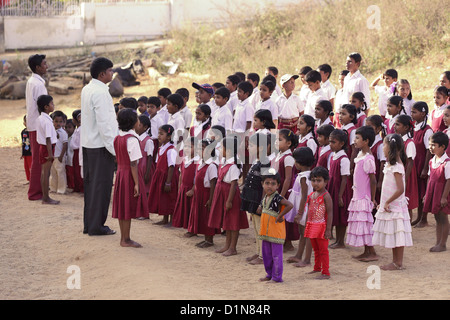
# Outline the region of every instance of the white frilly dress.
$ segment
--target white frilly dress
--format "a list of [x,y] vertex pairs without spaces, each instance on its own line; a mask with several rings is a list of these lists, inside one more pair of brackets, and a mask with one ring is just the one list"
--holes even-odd
[[[299,172],[294,183],[293,188],[288,192],[290,192],[288,200],[290,202],[293,204],[293,208],[284,216],[286,221],[293,223],[294,219],[297,214],[299,209],[302,196],[301,189],[301,179],[306,177],[306,182],[308,190],[307,191],[307,195],[312,194],[313,190],[311,183],[309,179],[311,171]],[[305,203],[305,209],[304,213],[300,222],[301,225],[305,226],[306,222],[308,209],[308,205]]]

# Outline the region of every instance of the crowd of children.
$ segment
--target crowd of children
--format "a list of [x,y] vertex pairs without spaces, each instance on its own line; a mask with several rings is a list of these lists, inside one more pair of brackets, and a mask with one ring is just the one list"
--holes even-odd
[[[148,219],[150,214],[159,214],[163,219],[156,224],[184,228],[186,238],[201,234],[205,239],[195,245],[200,248],[213,247],[215,235],[226,234],[225,245],[215,251],[229,257],[237,253],[239,231],[253,225],[256,243],[255,252],[246,259],[251,264],[264,264],[267,275],[260,280],[282,282],[283,253],[293,249],[293,242],[298,241],[297,253],[286,260],[298,267],[310,265],[311,256],[314,251],[314,273],[320,273],[319,279],[330,278],[328,248],[361,247],[365,251],[352,258],[362,261],[378,261],[375,245],[392,249],[393,261],[381,268],[385,270],[403,269],[404,248],[412,245],[412,226],[421,227],[427,225],[427,214],[432,213],[436,220],[436,243],[429,251],[436,252],[445,250],[449,231],[450,161],[449,152],[450,122],[450,72],[443,73],[434,94],[435,105],[430,108],[426,102],[413,100],[409,81],[400,79],[396,70],[389,69],[370,84],[359,71],[362,58],[357,52],[347,56],[347,69],[339,73],[339,88],[330,83],[332,68],[325,63],[314,69],[308,66],[301,68],[299,75],[285,74],[277,81],[279,69],[270,66],[263,79],[256,73],[245,74],[238,72],[227,77],[225,83],[203,84],[193,83],[196,104],[194,116],[188,106],[189,90],[163,88],[151,97],[123,98],[115,105],[119,127],[115,143],[117,169],[113,200],[113,218],[119,218],[122,246],[140,247],[139,243],[130,240],[130,219]],[[65,193],[69,190],[83,193],[82,162],[80,150],[80,111],[74,111],[71,119],[54,108],[51,96],[42,96],[38,101],[40,116],[37,139],[41,146],[43,202],[57,204],[45,191]],[[369,116],[371,88],[378,97],[378,105]],[[22,134],[25,169],[29,166],[25,130]],[[299,77],[303,85],[296,91],[296,81]],[[412,212],[417,209],[417,217],[414,221]]]

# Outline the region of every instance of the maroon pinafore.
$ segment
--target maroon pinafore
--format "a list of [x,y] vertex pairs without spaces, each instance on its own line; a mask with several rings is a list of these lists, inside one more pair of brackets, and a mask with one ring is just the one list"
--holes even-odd
[[[141,152],[143,157],[140,159],[139,164],[139,173],[144,179],[147,168],[148,165],[152,166],[151,170],[150,171],[150,177],[148,183],[145,184],[145,190],[147,196],[150,189],[150,186],[152,178],[152,175],[154,171],[154,165],[151,164],[155,162],[148,163],[148,156],[144,149],[147,142],[147,141],[151,140],[150,136],[146,136],[140,143]],[[145,179],[144,182],[145,183]]]
[[[408,199],[408,209],[412,210],[417,208],[419,200],[418,187],[417,172],[416,167],[414,161],[410,176],[408,177],[408,181],[406,185],[405,191],[405,195]],[[405,141],[405,153],[409,143],[414,143],[413,139],[410,138]],[[416,155],[417,157],[417,153],[416,151]]]
[[440,131],[442,132],[447,128],[444,123],[443,118],[443,114],[439,117],[435,117],[434,115],[436,111],[436,109],[433,109],[431,113],[431,127],[434,132]]
[[[368,117],[364,114],[360,116],[357,120],[357,124],[355,125],[356,129],[362,127],[364,123],[364,120]],[[363,112],[362,110],[361,112]]]
[[423,199],[425,195],[427,186],[427,179],[420,178],[423,169],[425,165],[426,155],[428,151],[425,147],[424,140],[424,136],[427,131],[432,128],[428,124],[422,129],[414,132],[413,140],[415,144],[416,150],[416,156],[414,162],[416,169],[417,177],[418,193],[419,199]]
[[[342,159],[348,157],[346,154],[334,160],[332,155],[330,162],[330,166],[329,175],[330,179],[327,186],[328,191],[332,197],[333,203],[333,226],[348,226],[348,207],[350,203],[351,199],[351,184],[347,182],[347,185],[342,197],[343,203],[343,207],[339,207],[339,191],[341,183],[342,178],[341,173],[341,163]],[[348,179],[352,178],[349,175]]]
[[189,197],[185,194],[193,188],[197,165],[193,160],[186,168],[184,162],[180,165],[181,175],[181,182],[173,215],[172,222],[172,226],[179,228],[187,229],[189,222],[189,217],[191,210],[191,204],[193,197]]
[[[432,214],[436,214],[440,212],[443,212],[448,215],[450,214],[450,205],[448,205],[442,209],[440,201],[445,187],[446,182],[445,173],[445,166],[450,159],[447,158],[439,167],[434,169],[432,166],[432,160],[429,164],[430,172],[430,176],[428,181],[427,190],[424,202],[423,212],[431,212]],[[450,193],[447,199],[449,204],[450,204]]]
[[316,153],[317,162],[316,166],[319,167],[329,168],[328,167],[328,160],[332,151],[330,148],[328,151],[321,155],[320,154],[322,147],[319,147]]

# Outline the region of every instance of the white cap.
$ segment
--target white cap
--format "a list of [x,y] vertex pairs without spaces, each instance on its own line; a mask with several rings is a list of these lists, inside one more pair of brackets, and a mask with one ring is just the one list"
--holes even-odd
[[286,74],[282,76],[280,80],[280,84],[283,86],[283,84],[287,82],[292,78],[294,78],[294,80],[295,80],[299,78],[299,75]]

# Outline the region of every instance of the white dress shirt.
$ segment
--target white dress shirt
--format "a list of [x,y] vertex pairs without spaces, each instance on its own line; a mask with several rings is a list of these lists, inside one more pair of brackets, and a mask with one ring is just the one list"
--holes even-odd
[[350,73],[345,77],[343,90],[346,103],[349,103],[351,96],[356,92],[361,92],[364,94],[368,109],[370,109],[370,86],[368,80],[361,74],[359,70],[352,75]]
[[306,104],[304,111],[304,113],[309,115],[315,118],[315,109],[317,102],[318,102],[322,100],[329,100],[326,96],[324,91],[320,87],[319,89],[313,92],[311,91],[308,96]]
[[[410,142],[406,148],[406,154],[407,158],[412,158],[410,159],[414,160],[416,156],[416,148],[414,143],[412,142]],[[402,136],[402,138],[406,145],[406,141],[409,139],[408,134],[406,134]]]
[[[64,128],[58,128],[60,129],[56,130],[57,136],[57,141],[55,147],[55,152],[54,154],[55,158],[60,156],[63,148],[64,143],[68,143],[68,135]],[[62,163],[65,164],[66,162],[65,160],[67,156],[67,152],[66,152],[63,158],[63,159]]]
[[115,110],[112,98],[109,92],[108,86],[102,82],[96,79],[92,79],[89,84],[82,89],[81,96],[81,116],[82,120],[81,133],[81,146],[87,148],[101,148],[105,147],[112,155],[115,155],[114,144],[114,139],[118,134],[118,123],[117,123]]
[[327,82],[321,83],[321,89],[323,90],[324,94],[328,101],[335,98],[336,90],[336,89],[334,86],[330,81],[330,80],[325,81]]
[[180,110],[180,112],[183,117],[185,124],[185,128],[188,129],[189,129],[192,123],[193,116],[192,111],[187,107],[189,106],[185,106],[184,108]]
[[53,124],[53,120],[51,118],[47,113],[43,112],[42,112],[40,116],[38,117],[37,122],[38,124],[36,132],[37,134],[37,142],[41,145],[46,145],[46,140],[47,138],[51,138],[51,144],[56,144],[57,140],[57,134]]
[[152,118],[150,118],[151,128],[150,133],[151,131],[151,135],[150,135],[153,139],[157,139],[158,137],[158,133],[159,129],[163,124],[164,126],[164,120],[162,115],[158,113]]
[[254,111],[251,105],[250,106],[249,98],[245,99],[247,100],[241,101],[240,101],[236,107],[234,117],[233,126],[233,130],[234,132],[243,133],[246,131],[247,122],[253,122]]
[[224,167],[229,164],[233,164],[229,169],[225,175],[222,181],[226,183],[231,183],[231,182],[239,179],[241,171],[234,163],[234,158],[229,158],[220,166],[223,167]]
[[37,120],[40,114],[39,113],[37,105],[37,100],[39,96],[48,94],[45,85],[45,81],[42,77],[37,74],[33,73],[31,77],[28,80],[26,86],[26,95],[27,123],[27,127],[28,131],[36,131],[38,126]]
[[283,94],[279,96],[276,102],[276,104],[278,108],[278,114],[280,119],[290,119],[297,118],[301,115],[299,114],[304,111],[304,109],[301,103],[300,97],[292,93],[290,97],[288,98]]
[[[177,165],[176,164],[177,158],[177,152],[175,148],[171,148],[173,149],[167,151],[167,155],[168,167]],[[158,161],[160,155],[161,157],[166,150],[166,149],[174,145],[170,142],[165,144],[160,147],[156,158],[155,163]]]
[[[153,156],[154,150],[154,143],[152,139],[148,139],[145,144],[144,149],[145,154],[146,152],[146,156]],[[141,141],[142,142],[145,138],[149,136],[147,132],[145,132],[139,136],[139,141]]]
[[376,86],[375,85],[374,90],[378,95],[378,105],[379,111],[381,116],[386,116],[387,110],[387,102],[390,96],[392,96],[392,92],[391,92],[390,88],[389,88],[385,86]]
[[259,100],[259,101],[256,106],[255,111],[255,112],[262,109],[266,109],[270,111],[272,115],[272,119],[274,120],[278,120],[279,116],[279,111],[277,106],[273,100],[269,98],[270,99],[264,100],[266,101]]
[[230,97],[228,103],[228,107],[229,107],[232,114],[234,113],[236,107],[239,102],[237,95],[237,90],[234,91],[230,93]]
[[211,180],[219,178],[218,177],[218,171],[217,167],[214,163],[214,159],[210,158],[209,158],[205,161],[204,162],[201,158],[196,171],[200,171],[205,165],[209,165],[207,169],[205,174],[203,183],[205,188],[209,188]]
[[233,116],[227,102],[227,104],[223,106],[218,108],[214,114],[213,113],[212,118],[211,127],[218,125],[224,127],[226,132],[232,130],[233,122]]

